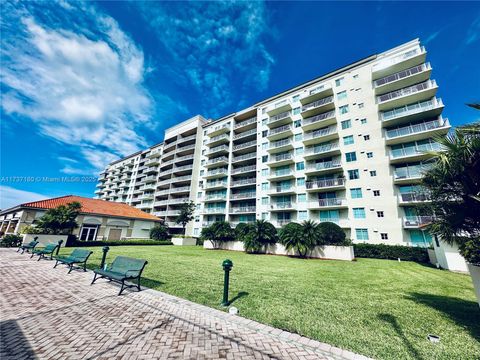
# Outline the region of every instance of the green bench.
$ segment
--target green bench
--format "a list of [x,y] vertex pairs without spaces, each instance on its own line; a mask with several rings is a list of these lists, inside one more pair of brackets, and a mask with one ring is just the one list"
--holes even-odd
[[59,245],[60,244],[50,243],[43,248],[39,249],[34,249],[32,252],[31,258],[35,255],[39,256],[38,261],[42,259],[42,258],[46,258],[46,255],[49,255],[51,261],[52,259],[53,261],[53,254]]
[[23,245],[20,246],[17,251],[18,253],[21,249],[22,250],[21,254],[22,254],[26,251],[28,252],[29,250],[32,251],[34,250],[37,245],[38,245],[39,241],[37,241],[38,237],[34,237],[34,240],[33,240],[27,244]]
[[54,268],[56,268],[59,263],[69,266],[69,274],[73,269],[76,264],[83,264],[83,266],[77,268],[82,269],[86,272],[86,264],[88,259],[93,252],[89,250],[75,248],[70,255],[66,256],[55,256],[56,264],[55,262]]
[[[143,270],[148,262],[145,260],[121,256],[117,256],[109,268],[103,269],[94,269],[94,277],[91,284],[93,284],[98,278],[107,278],[111,281],[121,283],[121,288],[119,294],[120,296],[125,288],[136,287],[140,292],[140,280]],[[137,285],[131,285],[125,284],[125,281],[132,281],[137,279]]]

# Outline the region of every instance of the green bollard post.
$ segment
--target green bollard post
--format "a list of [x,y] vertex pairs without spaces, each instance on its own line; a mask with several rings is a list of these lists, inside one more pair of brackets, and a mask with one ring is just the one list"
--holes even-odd
[[109,252],[109,248],[108,246],[104,246],[102,249],[103,253],[101,262],[100,267],[100,269],[104,269],[105,265],[105,263],[108,250]]
[[229,304],[228,298],[229,282],[229,273],[233,266],[232,260],[227,259],[223,261],[222,265],[224,272],[224,283],[223,296],[223,300],[221,304],[223,306],[228,306]]

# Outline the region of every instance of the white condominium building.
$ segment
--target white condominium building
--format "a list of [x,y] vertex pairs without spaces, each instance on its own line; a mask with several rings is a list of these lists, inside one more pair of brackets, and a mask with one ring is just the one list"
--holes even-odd
[[439,148],[433,136],[446,134],[450,128],[448,120],[442,117],[443,103],[436,95],[438,87],[435,81],[430,79],[431,67],[426,60],[426,51],[417,39],[387,51],[361,60],[274,96],[243,110],[214,121],[198,116],[167,130],[163,143],[111,164],[102,172],[97,192],[98,198],[126,202],[165,219],[170,226],[180,230],[174,223],[180,202],[191,198],[197,205],[197,215],[187,229],[187,234],[198,236],[202,228],[218,220],[228,220],[232,225],[264,218],[278,227],[290,222],[301,222],[308,219],[335,222],[356,242],[396,244],[424,246],[430,242],[430,235],[420,229],[431,219],[428,214],[420,214],[413,205],[429,200],[419,184],[423,170],[429,166],[430,157],[425,151]]

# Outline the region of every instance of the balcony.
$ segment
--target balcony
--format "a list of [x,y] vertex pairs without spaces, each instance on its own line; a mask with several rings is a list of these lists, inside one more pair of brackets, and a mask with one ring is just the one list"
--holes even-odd
[[294,171],[292,168],[287,168],[289,169],[285,169],[271,170],[269,175],[268,178],[270,180],[279,181],[284,180],[291,179],[295,178]]
[[168,166],[169,165],[173,164],[174,160],[172,159],[173,160],[166,161],[162,161],[161,166],[160,164],[160,168],[163,168]]
[[429,224],[434,220],[433,216],[408,216],[403,218],[403,227],[406,229],[416,229],[425,226]]
[[158,212],[154,212],[153,214],[158,217],[161,217],[166,216],[166,211],[156,211]]
[[436,94],[438,87],[435,80],[427,80],[421,83],[413,85],[377,96],[377,102],[379,110],[383,111],[389,109],[406,105],[410,103],[415,102],[424,101],[433,98]]
[[153,175],[149,176],[147,176],[142,179],[142,183],[152,183],[157,181],[157,176]]
[[232,181],[231,183],[231,187],[239,187],[255,185],[256,183],[256,178],[252,178],[246,178]]
[[337,190],[346,188],[345,187],[345,179],[343,178],[336,178],[334,179],[329,179],[313,181],[307,181],[306,184],[306,190],[311,192],[326,191]]
[[289,164],[293,164],[294,162],[294,156],[293,152],[289,152],[287,153],[279,154],[270,156],[269,160],[270,161],[266,164],[271,167],[276,167]]
[[205,196],[204,201],[204,202],[221,201],[225,201],[226,199],[226,194],[209,194]]
[[296,212],[296,208],[297,204],[293,202],[275,202],[270,204],[270,211],[284,211],[295,210]]
[[175,187],[170,189],[170,194],[176,193],[174,194],[181,193],[189,193],[190,191],[190,186],[184,186],[182,187]]
[[332,160],[314,163],[307,163],[307,166],[305,170],[305,174],[310,175],[321,174],[335,172],[339,171],[342,167],[342,163],[341,162],[340,157],[339,157]]
[[319,199],[314,201],[310,201],[308,204],[308,208],[311,209],[335,209],[348,208],[347,202],[345,198],[329,198],[327,199]]
[[280,228],[290,223],[295,222],[291,219],[279,219],[272,221],[272,223],[276,228]]
[[317,158],[329,155],[338,154],[340,153],[340,150],[338,141],[331,142],[331,143],[316,145],[317,146],[312,146],[305,148],[304,158],[306,159],[310,159]]
[[385,134],[386,136],[386,144],[391,145],[409,141],[414,141],[433,137],[435,136],[447,134],[451,127],[449,123],[448,119],[444,119],[440,116],[437,120],[423,122],[400,127],[394,129],[386,130]]
[[194,155],[192,154],[188,154],[190,155],[180,156],[176,157],[174,160],[176,164],[180,164],[179,163],[194,159]]
[[426,58],[426,53],[425,48],[420,46],[416,48],[395,56],[386,57],[380,60],[372,66],[372,73],[374,78],[386,77],[386,75],[401,71],[412,67],[424,63]]
[[188,142],[188,141],[195,140],[197,136],[197,134],[192,134],[194,135],[185,136],[187,137],[182,137],[177,140],[177,143],[181,143]]
[[256,206],[234,206],[236,207],[231,207],[229,213],[238,214],[251,213],[255,213],[256,211]]
[[[256,128],[257,117],[253,117],[251,118],[240,122],[236,122],[234,126],[234,129],[246,128],[247,126],[252,128],[254,127]],[[255,126],[252,125],[255,124]]]
[[224,124],[214,126],[208,128],[207,133],[208,136],[213,139],[215,137],[220,134],[227,133],[229,133],[231,128],[230,125],[230,123],[222,123]]
[[394,170],[394,184],[402,184],[419,183],[422,177],[424,172],[428,170],[431,165],[429,164],[425,164],[421,165],[417,165],[398,167]]
[[257,142],[256,140],[252,140],[244,143],[238,144],[233,146],[232,151],[238,153],[242,153],[250,151],[256,148]]
[[250,191],[252,192],[248,192],[232,193],[230,196],[230,200],[239,200],[250,199],[254,199],[256,196],[256,192],[254,191]]
[[240,133],[238,133],[233,136],[233,140],[235,140],[247,138],[252,138],[252,139],[256,138],[257,132],[256,128],[254,128]]
[[304,95],[303,93],[300,99],[301,104],[304,105],[315,101],[325,97],[329,95],[333,95],[333,90],[330,84],[323,84],[321,85],[316,87],[312,89],[307,91],[305,91]]
[[292,121],[292,117],[291,119],[292,114],[291,111],[286,111],[279,114],[270,117],[268,121],[267,126],[271,128],[274,127],[282,125],[291,123]]
[[443,110],[444,106],[442,100],[436,98],[432,98],[431,100],[420,102],[414,103],[396,108],[385,112],[381,112],[381,119],[384,125],[385,126],[389,126],[403,123],[410,122],[424,118],[430,118],[439,116]]
[[427,193],[423,192],[411,192],[407,193],[400,193],[398,196],[400,206],[401,205],[414,205],[419,203],[426,202],[430,201],[430,197]]
[[256,160],[256,152],[251,152],[253,153],[250,153],[238,156],[234,156],[232,159],[232,163],[240,163],[249,162],[250,159]]
[[286,151],[294,149],[293,145],[293,141],[289,138],[287,139],[280,140],[273,142],[271,142],[267,151],[272,154],[273,153],[283,152]]
[[231,172],[232,175],[241,174],[251,172],[255,172],[256,170],[256,165],[247,165],[249,166],[245,166],[232,169]]
[[228,169],[226,168],[215,168],[215,169],[208,171],[203,177],[207,179],[219,178],[224,177],[228,175]]
[[269,193],[269,195],[278,195],[295,194],[296,192],[296,187],[294,186],[283,186],[279,185],[281,186],[270,186]]
[[160,190],[155,192],[156,197],[157,196],[168,195],[170,191],[169,189],[164,189],[166,190]]
[[225,214],[226,212],[226,208],[224,207],[213,207],[209,208],[204,208],[202,212],[204,214]]
[[271,117],[277,115],[281,113],[288,112],[292,109],[291,103],[289,99],[285,99],[280,101],[279,101],[267,107],[266,113]]
[[144,173],[147,174],[151,174],[158,173],[158,167],[147,167],[149,168],[145,169]]
[[196,145],[194,144],[190,145],[189,145],[181,147],[177,147],[176,152],[177,155],[185,154],[186,152],[190,152],[190,151],[195,149]]
[[214,147],[213,147],[209,149],[206,153],[207,158],[208,157],[211,157],[217,155],[217,156],[223,154],[228,154],[229,150],[229,146],[227,145],[222,145]]
[[303,118],[310,117],[325,112],[329,110],[333,110],[335,108],[333,96],[329,96],[324,98],[323,98],[307,104],[303,105],[301,109],[301,114]]
[[286,125],[285,125],[269,130],[267,137],[270,141],[277,140],[281,138],[282,138],[293,135],[292,127],[290,124]]
[[187,175],[179,176],[172,177],[170,180],[171,183],[188,182],[190,182],[192,178],[192,175],[190,174]]
[[227,187],[227,181],[225,180],[221,180],[223,181],[217,181],[207,182],[205,185],[205,189],[218,189]]
[[304,145],[312,145],[339,138],[336,125],[331,125],[331,126],[310,132],[304,134],[303,141]]
[[207,161],[204,166],[208,168],[208,167],[212,167],[217,166],[224,165],[228,164],[228,157],[224,156],[221,156]]
[[168,201],[169,204],[182,204],[189,201],[190,200],[188,196],[187,197],[171,198]]
[[173,170],[173,173],[186,173],[193,169],[193,164],[189,164],[189,165],[180,166],[176,166]]
[[390,151],[390,162],[395,163],[407,161],[415,161],[427,159],[433,156],[427,152],[433,151],[437,151],[442,150],[442,146],[435,142],[429,142],[431,143],[422,144],[414,146],[401,148],[402,149],[394,149]]
[[168,210],[166,215],[169,216],[176,216],[180,215],[181,211],[179,210]]
[[154,202],[154,206],[165,206],[170,203],[169,202],[168,200],[162,200],[160,201],[156,201]]
[[212,147],[217,146],[223,143],[229,143],[230,141],[230,135],[228,134],[223,134],[213,137],[211,137],[206,143],[207,146]]
[[431,71],[431,67],[429,63],[425,63],[396,73],[379,79],[374,81],[374,89],[376,95],[413,85],[417,83],[425,81],[430,78]]
[[333,110],[311,117],[302,119],[302,126],[305,131],[314,130],[330,125],[334,125],[337,121],[335,115],[335,110]]

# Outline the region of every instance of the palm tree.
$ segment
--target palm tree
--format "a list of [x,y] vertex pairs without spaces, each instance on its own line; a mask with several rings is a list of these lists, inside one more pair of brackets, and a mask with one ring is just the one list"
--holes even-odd
[[302,234],[305,245],[309,250],[313,249],[318,243],[319,245],[319,227],[318,223],[312,220],[306,220],[301,224],[302,228]]
[[273,244],[277,242],[277,232],[275,227],[269,222],[265,220],[256,220],[253,224],[249,225],[246,229],[247,233],[244,238],[244,247],[247,252],[254,253],[258,253],[262,251],[267,244]]
[[303,228],[301,224],[295,223],[289,223],[282,227],[279,234],[279,239],[281,244],[284,245],[287,251],[294,250],[298,253],[300,257],[305,257],[308,251],[310,250],[307,244],[304,240],[303,233]]
[[202,229],[201,236],[202,241],[210,240],[214,248],[217,249],[220,247],[221,243],[229,241],[233,241],[235,237],[232,229],[229,223],[225,221],[218,221],[207,227]]

